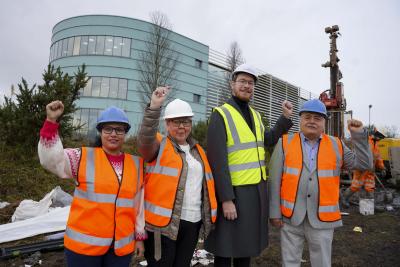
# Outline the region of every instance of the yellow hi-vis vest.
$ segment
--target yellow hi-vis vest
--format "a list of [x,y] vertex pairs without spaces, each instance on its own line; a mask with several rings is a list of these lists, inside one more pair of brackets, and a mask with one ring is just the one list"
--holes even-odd
[[220,113],[224,120],[227,137],[227,141],[228,163],[233,187],[234,186],[260,183],[261,177],[266,180],[265,154],[264,143],[264,133],[265,129],[262,123],[260,114],[249,106],[254,122],[256,136],[252,131],[239,111],[229,104],[225,103],[225,104],[214,109]]

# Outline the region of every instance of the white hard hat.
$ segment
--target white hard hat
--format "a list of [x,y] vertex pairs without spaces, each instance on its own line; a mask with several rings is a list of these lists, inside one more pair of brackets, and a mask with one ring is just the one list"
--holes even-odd
[[232,75],[232,79],[237,73],[246,73],[252,75],[254,78],[256,82],[257,80],[257,73],[256,71],[253,67],[248,64],[245,63],[240,65],[233,71]]
[[191,117],[194,115],[192,111],[191,107],[188,103],[184,101],[179,99],[175,99],[168,104],[165,109],[164,118],[165,119],[175,118],[180,117]]

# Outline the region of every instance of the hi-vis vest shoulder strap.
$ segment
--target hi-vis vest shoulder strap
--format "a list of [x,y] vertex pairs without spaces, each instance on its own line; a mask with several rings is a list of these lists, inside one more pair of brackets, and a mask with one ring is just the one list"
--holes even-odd
[[[169,138],[158,135],[158,139],[160,142],[160,148],[157,158],[152,162],[148,163],[146,167],[145,184],[145,218],[147,223],[159,227],[167,226],[170,222],[175,202],[176,194],[183,165],[182,159],[178,152],[175,151],[172,143]],[[216,221],[217,205],[214,186],[214,179],[212,175],[211,170],[204,152],[202,148],[197,144],[197,148],[203,162],[205,178],[209,196],[211,208],[211,218],[213,223]]]
[[266,174],[264,140],[264,132],[265,130],[261,120],[261,115],[256,111],[250,107],[251,114],[254,120],[255,134],[254,134],[241,114],[241,113],[232,106],[227,103],[214,109],[221,115],[224,120],[227,137],[227,141],[226,143],[228,155],[228,163],[233,186],[252,184],[258,184],[262,177],[265,181],[267,178]]
[[106,253],[114,240],[114,246],[115,254],[120,256],[129,254],[134,250],[135,242],[135,220],[140,200],[140,191],[143,184],[143,160],[139,157],[127,154],[124,155],[123,172],[122,177],[120,182],[104,151],[100,148],[82,148],[81,159],[78,172],[78,179],[79,185],[76,187],[64,238],[64,243],[67,248],[77,253],[87,255],[102,255]]
[[[319,144],[317,160],[317,174],[319,186],[319,198],[318,217],[321,221],[328,222],[336,221],[341,219],[339,207],[340,168],[341,169],[343,158],[343,150],[341,141],[338,138],[323,134]],[[296,133],[282,136],[282,147],[284,155],[284,168],[282,176],[281,189],[281,211],[284,216],[288,218],[292,217],[296,201],[298,187],[303,167],[303,161],[302,144],[300,134]]]

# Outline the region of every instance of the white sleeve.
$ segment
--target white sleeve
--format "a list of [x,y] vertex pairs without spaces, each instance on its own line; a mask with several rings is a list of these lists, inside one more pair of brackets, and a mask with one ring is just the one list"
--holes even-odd
[[76,149],[68,149],[64,150],[63,146],[60,139],[58,135],[52,139],[50,144],[45,138],[41,138],[38,145],[38,153],[40,162],[43,167],[56,175],[61,178],[76,178],[76,172],[72,170],[71,166],[76,165],[79,161],[79,157],[77,161],[76,157],[71,157],[71,153],[80,156],[80,150]]

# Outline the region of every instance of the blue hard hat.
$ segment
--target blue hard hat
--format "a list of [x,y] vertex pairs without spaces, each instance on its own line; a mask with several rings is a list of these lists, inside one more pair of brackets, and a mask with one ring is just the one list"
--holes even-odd
[[100,115],[97,120],[97,124],[96,127],[100,132],[101,128],[101,124],[106,123],[116,122],[117,123],[122,123],[126,124],[127,127],[126,132],[128,132],[131,127],[128,118],[126,114],[122,109],[112,106],[102,111]]
[[325,106],[323,102],[322,102],[318,99],[313,99],[305,102],[301,107],[299,111],[299,115],[304,112],[308,112],[317,113],[323,115],[326,119],[327,117],[327,111]]

